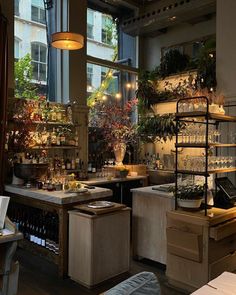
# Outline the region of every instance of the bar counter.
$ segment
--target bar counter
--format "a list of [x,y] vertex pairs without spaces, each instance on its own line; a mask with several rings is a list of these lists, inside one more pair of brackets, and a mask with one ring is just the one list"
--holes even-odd
[[101,188],[97,187],[93,189],[88,189],[88,192],[80,193],[67,193],[63,191],[53,191],[41,190],[33,188],[25,188],[14,185],[5,185],[5,192],[21,195],[25,197],[26,197],[51,203],[56,204],[71,204],[81,202],[89,202],[90,200],[99,199],[111,196],[112,194],[111,190],[105,188]]
[[89,189],[88,192],[80,193],[67,193],[60,191],[56,191],[50,192],[31,188],[29,189],[12,185],[5,185],[5,190],[4,195],[11,196],[10,206],[12,202],[16,208],[19,206],[26,208],[26,212],[31,209],[42,210],[42,212],[50,212],[58,216],[58,238],[59,250],[57,254],[26,239],[20,242],[20,246],[36,255],[39,255],[54,263],[58,266],[59,276],[63,277],[67,276],[68,260],[68,222],[69,218],[68,214],[68,210],[72,210],[74,206],[84,203],[87,203],[93,200],[103,200],[112,197],[112,190],[105,188],[99,188]]

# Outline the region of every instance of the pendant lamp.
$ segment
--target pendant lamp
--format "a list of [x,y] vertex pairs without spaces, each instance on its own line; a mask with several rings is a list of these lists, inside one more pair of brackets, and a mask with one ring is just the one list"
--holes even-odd
[[52,34],[52,40],[51,45],[56,48],[64,50],[76,50],[81,49],[84,45],[84,37],[81,35],[77,33],[74,33],[66,31],[64,32],[57,32]]

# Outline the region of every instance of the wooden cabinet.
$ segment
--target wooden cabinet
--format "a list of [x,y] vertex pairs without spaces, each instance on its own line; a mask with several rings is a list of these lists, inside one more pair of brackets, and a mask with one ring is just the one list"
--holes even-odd
[[130,247],[130,208],[123,208],[123,209],[104,214],[94,215],[77,211],[69,211],[69,254],[68,275],[74,280],[87,287],[91,287],[103,281],[125,272],[129,271]]
[[213,208],[208,211],[208,215],[204,217],[204,212],[201,211],[194,213],[183,211],[173,211],[167,213],[167,269],[166,273],[169,281],[172,285],[185,289],[191,292],[199,288],[220,274],[225,271],[232,271],[236,269],[236,229],[235,225],[236,217],[236,208],[226,209]]

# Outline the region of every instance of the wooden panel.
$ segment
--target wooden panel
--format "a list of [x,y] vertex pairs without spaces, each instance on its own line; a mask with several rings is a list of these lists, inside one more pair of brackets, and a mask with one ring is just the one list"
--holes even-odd
[[91,276],[92,256],[92,245],[93,241],[92,240],[92,219],[85,218],[81,215],[69,214],[69,245],[68,274],[73,280],[78,280],[83,284],[89,283],[87,278]]
[[133,192],[133,226],[132,230],[133,238],[133,255],[147,258],[161,263],[166,264],[166,212],[172,209],[174,205],[174,200],[171,198],[158,196],[154,196],[147,193],[140,194]]
[[190,260],[174,255],[168,253],[167,256],[167,265],[166,274],[168,278],[168,281],[173,280],[182,284],[184,284],[196,289],[199,288],[208,282],[208,269],[206,265],[202,263],[200,263]]
[[235,251],[236,251],[236,234],[225,238],[219,241],[215,241],[214,239],[210,239],[209,242],[209,263],[211,263]]
[[78,212],[69,211],[69,277],[87,287],[91,287],[105,280],[127,271],[129,270],[130,248],[130,209],[127,208],[102,215],[90,215]]
[[236,260],[236,252],[232,253],[234,254],[230,254],[226,256],[211,264],[210,263],[209,270],[209,278],[210,280],[216,277],[225,271],[230,271],[230,272],[235,270]]
[[93,273],[93,284],[96,284],[110,278],[114,277],[114,276],[128,271],[130,263],[130,210],[120,210],[113,214],[105,214],[102,218],[98,218],[94,219],[93,230],[93,267],[92,271]]
[[216,225],[218,226],[212,227],[210,229],[210,237],[216,240],[217,241],[229,236],[235,233],[236,233],[236,219],[232,219],[234,220],[231,220],[222,224]]
[[167,228],[167,249],[168,253],[169,253],[189,259],[194,261],[201,262],[202,258],[202,235],[198,235],[190,232],[186,232],[173,228]]

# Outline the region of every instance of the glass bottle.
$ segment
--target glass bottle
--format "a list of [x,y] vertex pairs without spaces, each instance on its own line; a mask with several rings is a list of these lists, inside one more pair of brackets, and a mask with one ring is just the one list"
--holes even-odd
[[51,134],[51,145],[56,145],[57,143],[57,136],[55,130],[55,128],[53,128],[53,130]]

